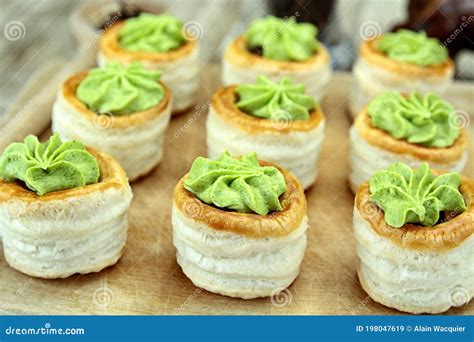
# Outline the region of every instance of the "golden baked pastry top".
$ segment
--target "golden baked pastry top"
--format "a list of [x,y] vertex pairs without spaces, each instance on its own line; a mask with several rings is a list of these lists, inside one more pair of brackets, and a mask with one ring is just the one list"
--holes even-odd
[[391,59],[377,49],[375,45],[380,38],[377,38],[372,40],[363,41],[360,46],[359,53],[362,58],[368,63],[397,74],[405,75],[409,78],[418,77],[425,78],[436,76],[443,76],[448,75],[454,72],[454,62],[450,57],[446,61],[439,65],[433,66],[420,66]]
[[173,203],[182,215],[189,219],[200,222],[215,230],[230,232],[252,238],[260,239],[274,237],[281,237],[286,236],[298,228],[306,214],[306,198],[303,190],[299,182],[296,177],[284,169],[270,163],[260,161],[260,165],[265,166],[276,166],[284,176],[287,186],[287,191],[279,197],[283,210],[274,212],[267,215],[260,215],[252,213],[243,213],[224,210],[202,202],[192,193],[185,189],[183,185],[184,180],[187,176],[187,174],[181,178],[175,188],[173,196]]
[[99,166],[100,174],[99,182],[97,183],[71,189],[51,192],[39,197],[34,191],[29,190],[18,183],[14,182],[6,182],[0,178],[0,202],[5,202],[11,200],[18,200],[26,202],[45,202],[83,196],[96,192],[103,192],[111,188],[119,189],[124,188],[128,185],[128,180],[124,170],[116,160],[110,156],[97,150],[87,147],[87,149],[97,160]]
[[138,51],[132,51],[121,48],[119,42],[119,33],[125,23],[123,21],[115,24],[106,30],[100,39],[99,48],[100,52],[108,59],[120,62],[125,64],[136,61],[155,63],[163,63],[176,61],[191,54],[197,47],[197,41],[187,40],[183,45],[176,49],[166,53]]
[[212,98],[211,102],[211,106],[214,112],[226,122],[235,126],[240,129],[245,131],[250,134],[269,133],[281,134],[296,131],[310,131],[316,127],[324,120],[324,116],[319,106],[310,112],[310,118],[307,120],[299,120],[287,121],[283,120],[280,122],[254,116],[243,112],[235,105],[235,101],[238,95],[235,92],[236,85],[232,85],[223,88],[216,92]]
[[[400,228],[394,228],[385,223],[383,210],[370,201],[369,182],[365,182],[360,186],[355,198],[355,207],[359,212],[363,219],[367,221],[375,233],[382,237],[388,238],[394,243],[398,245],[409,249],[438,252],[439,251],[445,251],[457,247],[473,234],[474,230],[474,180],[468,178],[463,176],[461,182],[460,191],[466,200],[467,208],[464,212],[452,217],[448,220],[433,227],[424,227],[420,225],[410,224],[406,224]],[[439,175],[440,171],[433,172]]]
[[276,72],[281,71],[295,72],[299,71],[303,71],[314,68],[317,65],[324,65],[329,63],[329,54],[323,45],[319,43],[317,52],[313,56],[306,60],[302,61],[289,61],[273,60],[248,51],[245,39],[243,35],[235,39],[228,47],[225,52],[224,59],[230,63],[237,66],[252,69],[262,67],[273,70]]
[[[147,110],[127,115],[114,115],[113,118],[108,125],[108,128],[117,128],[119,129],[143,125],[155,118],[165,113],[165,110],[168,106],[171,99],[171,91],[161,82],[160,82],[164,90],[163,100],[155,106]],[[88,107],[76,97],[76,90],[82,80],[87,76],[87,72],[79,72],[68,78],[63,84],[61,90],[63,96],[68,103],[77,111],[90,121],[94,121],[97,115],[97,114],[87,108]]]
[[445,164],[458,161],[462,156],[468,147],[468,141],[465,129],[461,130],[459,138],[455,141],[453,145],[445,148],[431,147],[410,143],[405,140],[399,140],[391,136],[390,134],[371,125],[371,120],[365,107],[355,120],[354,125],[360,135],[371,145],[393,153],[402,154],[407,154],[422,160],[439,164]]

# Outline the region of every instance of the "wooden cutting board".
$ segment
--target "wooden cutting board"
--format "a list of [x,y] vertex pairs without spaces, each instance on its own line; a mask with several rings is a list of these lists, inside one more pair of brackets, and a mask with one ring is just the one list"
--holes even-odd
[[[187,113],[173,119],[167,133],[164,160],[148,177],[133,183],[134,198],[130,213],[130,226],[127,246],[123,257],[118,264],[99,273],[86,275],[75,275],[63,280],[41,280],[24,275],[8,267],[0,250],[0,313],[7,314],[222,314],[226,315],[245,314],[399,314],[396,310],[387,308],[371,300],[361,288],[356,275],[356,262],[355,241],[352,229],[353,194],[349,191],[346,179],[348,172],[348,129],[350,124],[345,111],[350,78],[348,74],[336,73],[330,85],[329,93],[322,105],[327,118],[326,135],[319,165],[320,171],[318,181],[307,193],[310,227],[308,233],[308,245],[300,275],[291,287],[279,297],[250,300],[235,299],[213,294],[195,287],[183,274],[176,262],[170,223],[172,191],[177,181],[187,170],[196,156],[206,154],[205,137],[205,121],[210,97],[219,86],[220,73],[217,67],[208,67],[203,71],[199,104]],[[474,302],[464,307],[451,309],[447,314],[474,314]],[[465,174],[474,177],[474,152],[471,144],[470,162]]]

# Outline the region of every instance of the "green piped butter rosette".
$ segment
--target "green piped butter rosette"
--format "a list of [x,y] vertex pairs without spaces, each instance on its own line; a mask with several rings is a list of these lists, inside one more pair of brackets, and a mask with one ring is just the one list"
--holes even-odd
[[385,222],[392,227],[399,228],[408,223],[420,224],[424,226],[435,226],[439,220],[441,212],[454,212],[458,214],[466,210],[466,204],[459,188],[461,181],[461,176],[457,173],[445,173],[438,176],[434,176],[427,163],[423,163],[419,168],[414,170],[402,163],[394,163],[386,170],[376,172],[370,179],[370,200],[384,210]]
[[110,62],[104,67],[91,69],[86,77],[79,85],[76,91],[76,97],[82,102],[92,111],[96,113],[107,113],[115,115],[126,115],[146,110],[158,105],[164,97],[164,91],[163,86],[158,82],[161,76],[161,72],[154,70],[148,70],[144,68],[142,64],[138,62],[134,62],[126,66],[116,62]]
[[132,51],[137,51],[161,53],[166,53],[178,48],[184,44],[186,40],[183,34],[183,22],[175,17],[168,14],[155,15],[148,13],[141,13],[138,17],[127,19],[124,26],[119,33],[119,44],[124,49]]
[[281,19],[273,16],[270,16],[263,19],[258,19],[251,22],[248,29],[245,34],[247,45],[250,50],[255,49],[259,49],[264,57],[275,60],[290,61],[304,61],[308,59],[317,52],[318,45],[316,40],[317,32],[317,28],[313,25],[309,23],[297,23],[294,17],[287,19]]
[[372,125],[387,132],[396,139],[405,139],[410,143],[418,144],[431,147],[451,147],[460,135],[460,127],[451,123],[451,116],[454,111],[452,105],[432,93],[423,96],[417,92],[413,92],[406,98],[396,92],[387,92],[378,96],[368,104],[368,114],[371,118]]
[[301,84],[295,84],[288,78],[283,78],[278,82],[274,82],[263,76],[259,76],[256,81],[256,84],[250,84],[240,85],[236,87],[235,92],[239,95],[239,99],[236,105],[239,109],[248,114],[277,121],[281,120],[283,115],[288,120],[306,120],[310,118],[310,111],[316,108],[317,104],[316,100],[312,97],[305,94],[305,86]]
[[252,153],[245,155],[240,158],[232,158],[228,152],[224,152],[217,160],[211,160],[200,156],[194,161],[187,177],[184,182],[184,188],[194,194],[203,202],[221,208],[244,213],[254,212],[260,215],[265,215],[273,211],[281,211],[282,207],[278,197],[287,190],[283,174],[275,167],[269,166],[260,166],[256,154]]
[[30,135],[26,137],[22,143],[14,143],[8,146],[2,155],[0,162],[0,175],[5,181],[10,182],[19,180],[25,183],[28,188],[41,196],[47,193],[60,190],[70,189],[87,185],[97,183],[99,178],[99,167],[97,161],[93,155],[86,150],[84,145],[76,141],[70,141],[63,143],[56,133],[46,142],[40,143],[37,137]]
[[391,59],[402,62],[422,66],[422,67],[439,65],[445,62],[449,58],[447,47],[442,46],[438,39],[428,37],[425,32],[416,32],[404,29],[401,29],[394,33],[385,33],[376,44],[377,49]]

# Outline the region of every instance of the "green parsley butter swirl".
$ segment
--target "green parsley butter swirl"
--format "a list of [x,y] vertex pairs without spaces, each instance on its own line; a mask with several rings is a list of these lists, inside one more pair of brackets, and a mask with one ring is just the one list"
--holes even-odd
[[127,19],[124,26],[119,33],[119,44],[124,49],[132,51],[137,51],[161,53],[166,53],[182,46],[186,41],[182,31],[183,25],[182,21],[168,14],[155,15],[147,13],[141,13],[138,17]]
[[99,167],[97,161],[93,155],[86,150],[84,145],[76,141],[70,141],[63,143],[57,134],[54,134],[46,143],[40,143],[37,137],[30,135],[26,137],[22,143],[13,143],[8,146],[2,155],[0,162],[0,175],[5,181],[10,182],[17,180],[24,182],[29,189],[35,192],[40,196],[50,192],[74,188],[96,183],[99,181]]
[[440,65],[448,59],[448,52],[446,48],[442,46],[438,39],[428,37],[425,32],[415,32],[405,29],[401,29],[394,33],[385,33],[376,44],[376,48],[381,52],[385,54],[391,59],[402,62],[418,65],[423,67]]
[[95,113],[106,113],[119,116],[126,115],[146,110],[155,106],[161,102],[164,96],[164,91],[163,87],[159,82],[161,72],[154,70],[147,70],[138,62],[134,62],[129,65],[125,65],[115,62],[110,62],[104,67],[91,69],[85,79],[81,81],[76,91],[76,97]]
[[283,174],[275,167],[269,166],[260,166],[256,154],[252,153],[245,155],[238,159],[231,157],[228,152],[224,152],[217,160],[211,160],[199,156],[193,163],[184,184],[185,189],[196,195],[203,202],[221,208],[244,213],[254,212],[260,215],[265,215],[273,211],[279,211],[283,209],[278,197],[287,190]]
[[247,114],[276,121],[287,120],[306,120],[310,118],[310,110],[316,108],[317,104],[316,100],[312,97],[305,94],[305,87],[301,84],[295,84],[288,78],[284,78],[277,82],[272,81],[263,76],[259,76],[255,84],[238,85],[234,91],[240,96],[236,106]]
[[392,227],[399,228],[408,223],[422,224],[424,226],[433,226],[437,224],[441,212],[454,212],[458,214],[466,210],[466,204],[459,188],[461,181],[461,176],[457,173],[447,173],[437,176],[433,175],[427,163],[423,163],[419,168],[414,170],[402,163],[394,163],[386,170],[376,172],[370,179],[370,200],[384,210],[385,222]]
[[371,118],[372,125],[377,128],[384,130],[397,139],[405,139],[410,143],[418,144],[430,147],[451,147],[460,135],[460,127],[452,123],[452,116],[454,109],[451,104],[441,99],[433,93],[429,93],[424,96],[417,92],[413,92],[406,98],[396,92],[387,92],[378,96],[368,104],[368,114]]
[[282,19],[271,16],[265,18],[252,21],[245,35],[246,42],[249,49],[256,49],[261,50],[262,55],[267,58],[274,60],[291,61],[304,61],[308,59],[317,52],[318,45],[316,40],[317,32],[317,28],[313,25],[309,23],[297,23],[294,17],[287,19]]

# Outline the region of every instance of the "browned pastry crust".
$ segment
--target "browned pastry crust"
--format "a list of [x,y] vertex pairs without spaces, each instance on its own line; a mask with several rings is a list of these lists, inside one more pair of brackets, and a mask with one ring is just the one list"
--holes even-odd
[[183,183],[187,176],[187,174],[180,179],[174,190],[173,201],[177,209],[186,217],[204,224],[215,230],[230,232],[252,238],[260,239],[274,237],[282,237],[288,235],[299,227],[303,218],[306,214],[306,200],[303,189],[296,177],[287,171],[271,163],[260,161],[260,165],[265,166],[276,166],[282,173],[285,179],[287,187],[287,191],[280,196],[280,201],[284,210],[265,215],[260,215],[252,213],[242,213],[223,210],[213,206],[201,202],[195,195],[184,188]]
[[[368,222],[371,227],[379,236],[390,239],[394,243],[402,247],[410,249],[436,252],[449,250],[458,246],[471,236],[474,230],[474,180],[468,178],[463,175],[460,190],[466,201],[467,205],[466,211],[444,222],[431,227],[424,227],[419,225],[407,224],[400,228],[395,228],[390,226],[385,222],[383,210],[374,210],[375,204],[369,201],[370,195],[369,186],[369,182],[366,182],[360,186],[355,198],[355,207],[363,218]],[[441,174],[441,171],[435,171],[434,174]]]
[[[111,120],[110,125],[107,127],[119,129],[143,125],[155,118],[164,114],[171,98],[171,91],[161,82],[160,82],[164,90],[164,95],[162,101],[155,106],[147,110],[126,115],[120,115],[114,116],[114,120]],[[76,97],[76,90],[82,80],[87,76],[88,72],[80,72],[73,75],[64,82],[61,89],[63,95],[67,102],[72,106],[86,118],[92,122],[97,115],[97,114],[87,108],[87,106]]]
[[235,92],[236,85],[232,85],[223,88],[215,93],[211,101],[212,107],[217,115],[222,118],[225,122],[229,123],[250,134],[257,134],[266,132],[275,133],[287,133],[293,131],[309,131],[315,128],[324,120],[324,116],[319,106],[310,112],[310,118],[307,120],[294,120],[280,125],[271,120],[257,117],[242,112],[235,104],[238,96]]
[[46,202],[56,200],[62,200],[73,197],[77,197],[87,195],[94,192],[103,192],[111,188],[118,189],[126,187],[128,182],[125,172],[118,162],[110,156],[104,153],[90,148],[86,148],[97,160],[100,172],[100,178],[98,183],[76,188],[51,192],[39,197],[35,192],[29,190],[15,182],[6,182],[0,178],[0,203],[12,200],[20,200],[24,202]]
[[391,59],[377,49],[375,44],[381,39],[380,37],[375,39],[362,42],[360,46],[359,53],[367,63],[373,65],[400,75],[405,75],[410,78],[420,77],[421,78],[426,78],[436,76],[442,76],[453,72],[454,68],[454,62],[450,57],[446,61],[439,65],[433,66],[420,66],[413,64],[398,61]]
[[166,53],[136,51],[132,51],[121,48],[119,42],[119,33],[125,23],[123,21],[115,24],[104,32],[100,40],[100,52],[104,55],[106,59],[117,61],[121,63],[126,64],[136,61],[155,63],[173,62],[191,54],[196,47],[196,41],[187,40],[181,47]]
[[399,140],[393,137],[388,133],[380,129],[373,127],[371,123],[371,119],[367,112],[367,108],[364,108],[357,118],[354,124],[359,133],[369,144],[390,152],[400,154],[407,154],[422,160],[439,164],[445,164],[459,160],[468,147],[467,133],[463,128],[459,137],[452,146],[443,148],[422,146],[417,144],[412,144],[404,140]]
[[254,67],[265,67],[265,69],[270,69],[276,72],[281,71],[295,72],[300,71],[304,71],[317,65],[327,64],[329,61],[329,54],[323,45],[319,43],[317,52],[310,58],[304,61],[287,61],[273,60],[253,53],[248,50],[244,35],[237,38],[230,44],[225,53],[224,58],[227,61],[232,64],[243,68]]

